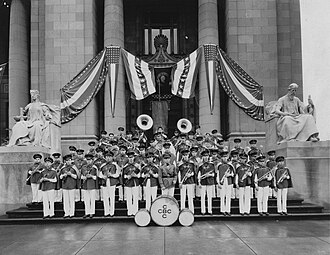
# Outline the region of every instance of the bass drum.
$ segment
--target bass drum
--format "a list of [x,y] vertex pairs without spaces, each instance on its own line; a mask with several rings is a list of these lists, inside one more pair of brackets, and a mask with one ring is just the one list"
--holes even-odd
[[194,222],[194,215],[191,210],[187,209],[182,209],[184,210],[181,210],[179,217],[179,221],[182,226],[187,226],[185,227],[191,226]]
[[149,225],[149,224],[151,220],[150,214],[149,214],[148,210],[144,209],[140,209],[135,215],[134,219],[136,224],[137,225],[141,227],[145,227],[145,226]]
[[162,195],[155,199],[151,206],[150,212],[152,220],[157,224],[161,226],[169,226],[176,222],[178,218],[179,214],[179,206],[177,201],[174,197],[166,195]]

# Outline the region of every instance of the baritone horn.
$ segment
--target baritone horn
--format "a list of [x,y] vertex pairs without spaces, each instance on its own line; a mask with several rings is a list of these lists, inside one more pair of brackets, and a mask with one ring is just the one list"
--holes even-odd
[[140,129],[146,131],[144,130],[149,130],[153,125],[153,120],[150,116],[146,114],[143,114],[138,116],[136,121],[137,125]]
[[178,130],[182,133],[187,133],[191,131],[192,129],[192,125],[190,121],[187,119],[183,118],[181,119],[177,122],[177,126]]

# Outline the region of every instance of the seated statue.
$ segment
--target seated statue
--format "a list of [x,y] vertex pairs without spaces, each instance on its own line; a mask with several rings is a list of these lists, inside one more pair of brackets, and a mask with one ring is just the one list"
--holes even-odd
[[[58,106],[50,105],[40,102],[40,96],[38,90],[30,90],[31,99],[31,103],[26,106],[20,116],[16,116],[15,118],[18,122],[13,126],[12,130],[12,134],[10,138],[8,146],[23,145],[43,146],[44,147],[55,150],[59,148],[53,148],[58,146],[60,137],[58,129],[61,125],[60,118],[60,109]],[[52,126],[56,126],[56,129],[52,128]],[[55,135],[52,133],[56,133]]]
[[276,125],[278,140],[279,143],[292,140],[299,141],[312,141],[314,142],[319,141],[318,135],[318,131],[316,125],[314,117],[306,112],[307,109],[301,101],[295,96],[298,85],[293,83],[288,86],[288,93],[284,96],[279,99],[274,106],[274,113],[280,116]]

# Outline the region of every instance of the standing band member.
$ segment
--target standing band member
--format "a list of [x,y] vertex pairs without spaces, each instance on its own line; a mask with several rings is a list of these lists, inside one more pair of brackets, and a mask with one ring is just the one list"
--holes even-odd
[[85,218],[89,216],[91,219],[95,213],[95,194],[97,186],[97,168],[93,163],[93,155],[91,154],[86,154],[85,157],[87,162],[86,164],[82,166],[81,175],[81,183],[82,181],[81,187],[83,194],[83,198],[85,206],[85,215],[82,217]]
[[42,201],[42,194],[40,190],[39,191],[40,183],[41,173],[43,169],[43,165],[41,162],[42,155],[40,154],[35,154],[33,155],[34,163],[28,170],[27,179],[26,181],[27,185],[31,185],[32,195],[32,203],[35,204]]
[[124,166],[123,171],[125,190],[125,192],[127,192],[126,200],[127,204],[127,210],[128,216],[134,216],[138,211],[138,206],[139,186],[140,170],[140,166],[138,163],[134,163],[134,155],[135,155],[134,151],[131,150],[127,152],[128,160],[127,164]]
[[[274,175],[275,177],[276,165],[277,165],[275,161],[276,157],[276,153],[273,149],[272,151],[268,151],[267,153],[268,157],[268,160],[266,162],[266,166],[272,170],[273,177]],[[276,197],[276,195],[275,188],[277,187],[273,187],[270,191],[269,197]]]
[[254,179],[256,191],[257,191],[257,202],[258,212],[260,216],[266,215],[267,216],[269,215],[268,210],[268,205],[269,187],[271,184],[273,177],[271,171],[266,165],[265,158],[266,157],[262,155],[262,156],[257,157],[257,159],[259,166],[256,168],[255,173],[255,179]]
[[182,156],[182,160],[178,163],[178,177],[180,192],[181,210],[185,208],[186,196],[188,196],[188,205],[189,209],[193,214],[194,212],[194,205],[193,201],[194,195],[195,182],[194,178],[195,170],[195,165],[193,161],[189,159],[189,150],[187,149],[183,149],[185,150],[181,151]]
[[284,157],[279,155],[276,159],[277,164],[277,168],[275,173],[275,177],[277,194],[277,210],[279,214],[283,215],[287,215],[287,198],[288,188],[293,188],[291,175],[289,170],[285,165]]
[[239,210],[241,215],[248,215],[250,214],[251,202],[251,192],[250,187],[252,183],[252,172],[253,168],[249,165],[247,165],[247,154],[243,153],[239,155],[240,161],[239,165],[238,165],[236,174],[235,179],[236,187],[238,187],[239,201]]
[[101,188],[103,191],[104,217],[113,217],[115,212],[115,194],[116,186],[120,184],[119,179],[121,169],[120,168],[113,160],[114,155],[112,151],[108,151],[104,154],[105,156],[105,160],[107,161],[100,166],[99,176],[100,180],[103,180]]
[[175,185],[177,181],[177,172],[175,166],[175,165],[170,163],[171,158],[171,154],[169,153],[164,153],[163,157],[163,161],[161,164],[159,172],[159,183],[162,191],[162,195],[168,195],[173,197],[174,193]]
[[57,183],[55,193],[55,202],[62,202],[63,192],[62,193],[61,181],[59,177],[60,173],[61,170],[64,165],[61,161],[61,154],[59,153],[53,153],[52,155],[54,159],[54,163],[52,164],[52,168],[56,171],[57,175]]
[[145,196],[146,204],[146,209],[150,211],[151,202],[152,202],[156,199],[157,195],[158,181],[159,173],[158,175],[159,169],[154,162],[154,155],[151,151],[146,154],[147,161],[146,165],[142,168],[141,173],[142,180],[142,184],[144,187]]
[[201,154],[202,158],[202,161],[198,169],[198,185],[201,190],[201,213],[204,214],[206,213],[205,202],[205,196],[207,196],[208,202],[208,213],[212,215],[212,198],[214,194],[215,174],[215,168],[213,164],[209,162],[209,152],[208,150],[204,150]]
[[51,166],[53,162],[53,158],[48,157],[44,159],[45,164],[44,169],[41,174],[41,178],[40,180],[43,199],[43,211],[44,219],[48,218],[52,218],[56,215],[54,213],[55,191],[57,180],[57,174],[56,172]]
[[64,218],[66,218],[70,217],[70,218],[74,217],[75,209],[75,191],[77,187],[78,171],[76,167],[73,163],[72,155],[69,154],[64,157],[65,165],[61,168],[59,176],[63,193],[63,195]]
[[223,151],[222,153],[221,151],[221,156],[222,164],[220,164],[217,168],[217,184],[219,185],[220,191],[220,202],[221,204],[220,211],[225,217],[226,215],[230,216],[231,202],[231,195],[233,187],[234,179],[234,168],[228,161],[228,153],[227,151]]

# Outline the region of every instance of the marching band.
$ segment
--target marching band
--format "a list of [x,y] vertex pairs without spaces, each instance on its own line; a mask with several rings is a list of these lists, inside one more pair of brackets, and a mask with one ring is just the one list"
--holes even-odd
[[175,187],[180,188],[180,204],[181,210],[188,208],[194,214],[194,203],[196,199],[201,200],[201,211],[202,215],[206,214],[206,196],[207,198],[207,214],[213,214],[212,199],[220,198],[220,213],[226,216],[231,216],[231,200],[236,197],[239,201],[239,212],[242,216],[250,214],[251,202],[254,194],[257,199],[258,211],[260,216],[268,216],[268,198],[277,196],[278,214],[287,215],[286,204],[288,189],[292,187],[292,178],[289,170],[285,165],[285,160],[283,156],[276,157],[274,151],[268,152],[268,161],[261,149],[256,147],[257,140],[253,139],[245,149],[241,147],[241,139],[235,139],[233,148],[229,152],[221,136],[216,129],[206,135],[192,131],[190,120],[183,119],[178,122],[178,128],[174,133],[173,137],[169,138],[160,127],[149,142],[143,132],[150,128],[152,119],[146,115],[138,123],[140,131],[123,133],[124,128],[120,127],[117,135],[102,130],[99,140],[89,142],[89,149],[84,156],[84,149],[78,149],[73,146],[69,147],[70,154],[64,156],[62,161],[59,153],[55,153],[50,157],[44,159],[44,164],[40,154],[34,154],[34,164],[28,169],[27,184],[32,186],[32,203],[37,203],[43,201],[44,218],[54,217],[54,202],[63,202],[64,212],[64,218],[74,217],[76,200],[84,202],[85,208],[84,218],[88,217],[92,218],[95,214],[95,201],[103,200],[104,212],[104,217],[113,217],[115,213],[116,192],[118,192],[118,202],[126,200],[127,216],[133,216],[139,211],[139,200],[146,200],[145,209],[149,211],[152,204],[160,194],[174,197]]

